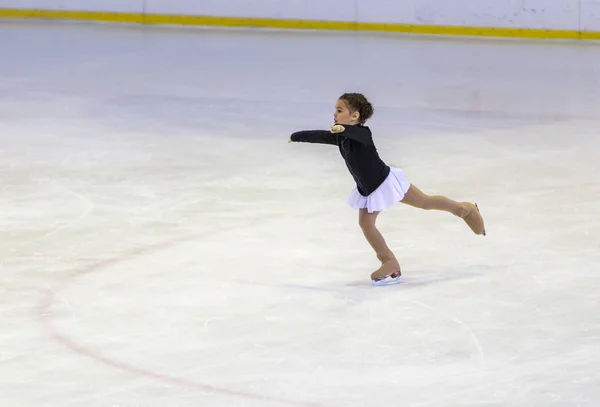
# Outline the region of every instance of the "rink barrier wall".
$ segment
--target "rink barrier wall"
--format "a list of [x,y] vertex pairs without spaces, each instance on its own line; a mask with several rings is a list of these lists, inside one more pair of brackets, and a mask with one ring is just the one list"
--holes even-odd
[[600,40],[600,32],[573,30],[539,29],[535,28],[513,28],[429,25],[390,23],[374,23],[343,21],[282,19],[264,18],[207,16],[113,12],[58,10],[26,9],[16,9],[0,8],[0,19],[36,19],[69,20],[151,25],[174,25],[187,26],[255,28],[294,29],[351,31],[368,31],[411,34],[485,37],[507,37],[527,39],[564,39],[587,40]]

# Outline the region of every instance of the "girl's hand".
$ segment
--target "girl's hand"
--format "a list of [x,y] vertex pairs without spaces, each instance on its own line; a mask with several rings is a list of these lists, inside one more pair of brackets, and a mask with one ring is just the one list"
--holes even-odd
[[331,127],[331,133],[339,133],[345,131],[345,128],[341,125],[334,125],[332,126]]

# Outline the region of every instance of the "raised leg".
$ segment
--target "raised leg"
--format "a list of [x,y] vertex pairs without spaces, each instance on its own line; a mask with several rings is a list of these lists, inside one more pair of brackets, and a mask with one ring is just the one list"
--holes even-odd
[[425,210],[439,210],[448,212],[460,217],[465,214],[466,208],[458,202],[455,201],[444,196],[437,195],[433,196],[426,195],[418,188],[412,184],[401,202],[408,205]]
[[475,234],[481,234],[485,235],[485,229],[483,220],[476,205],[468,202],[458,202],[444,196],[437,195],[431,196],[424,194],[420,189],[412,184],[401,202],[414,207],[426,210],[437,210],[449,212],[463,219]]

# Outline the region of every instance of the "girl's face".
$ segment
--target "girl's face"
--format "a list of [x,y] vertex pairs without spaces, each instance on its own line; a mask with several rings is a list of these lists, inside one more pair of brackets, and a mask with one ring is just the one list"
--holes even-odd
[[351,112],[346,102],[340,99],[336,103],[334,115],[334,120],[335,124],[346,125],[353,125],[357,123],[359,118],[358,112]]

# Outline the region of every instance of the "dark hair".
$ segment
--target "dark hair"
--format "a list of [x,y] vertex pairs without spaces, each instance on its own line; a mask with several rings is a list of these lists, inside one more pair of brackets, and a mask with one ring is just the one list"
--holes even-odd
[[371,118],[374,112],[374,109],[370,102],[367,100],[365,96],[359,93],[345,93],[338,99],[345,101],[351,111],[356,111],[360,114],[359,120],[362,125],[370,118]]

